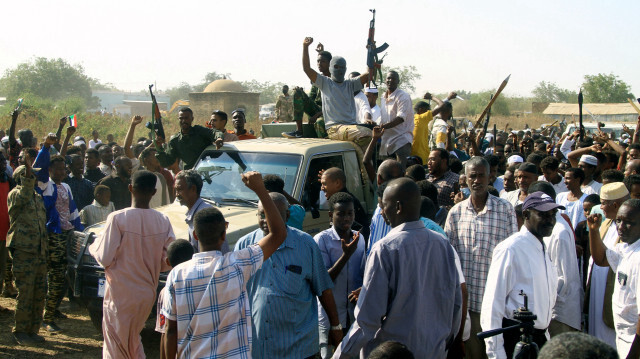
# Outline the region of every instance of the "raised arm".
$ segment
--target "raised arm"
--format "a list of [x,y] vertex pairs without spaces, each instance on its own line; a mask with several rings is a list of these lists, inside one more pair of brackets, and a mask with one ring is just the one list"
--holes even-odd
[[334,283],[337,278],[344,267],[347,263],[350,258],[356,250],[360,239],[360,232],[353,235],[352,241],[348,243],[343,239],[341,239],[341,244],[343,253],[340,257],[328,271],[329,275]]
[[60,155],[65,156],[68,149],[68,145],[71,137],[75,134],[76,130],[76,128],[72,126],[68,126],[64,141],[61,148]]
[[62,131],[67,121],[67,117],[65,116],[59,120],[59,126],[56,132],[56,143],[54,143],[54,147],[58,150],[60,150],[60,145],[59,141],[60,141],[62,135]]
[[445,103],[457,97],[457,93],[455,92],[450,92],[445,101],[442,101],[434,97],[431,98],[438,103],[438,106],[434,109],[432,111],[433,116],[435,116],[441,112]]
[[131,159],[135,157],[134,153],[131,147],[133,140],[134,135],[136,126],[141,123],[143,119],[142,116],[136,115],[131,120],[130,125],[125,138],[124,145],[124,152],[127,157]]
[[580,157],[583,155],[588,154],[592,152],[599,152],[601,151],[601,147],[599,144],[595,144],[591,146],[584,148],[580,148],[572,151],[568,154],[567,159],[569,160],[572,167],[578,167]]
[[635,131],[633,137],[632,143],[640,143],[640,116],[638,116],[638,120]]
[[372,139],[369,144],[363,156],[363,163],[367,172],[369,178],[374,184],[376,181],[376,171],[374,162],[373,157],[378,140],[380,139],[384,131],[381,127],[377,126],[372,129]]
[[256,193],[263,207],[269,231],[267,235],[258,242],[263,252],[264,260],[267,260],[280,246],[286,238],[287,234],[286,226],[275,203],[271,198],[264,184],[262,177],[260,173],[251,171],[241,175],[245,185]]
[[311,81],[311,82],[315,84],[318,75],[316,71],[311,68],[310,62],[309,51],[309,47],[313,42],[313,37],[306,37],[303,42],[303,48],[302,61],[303,69],[305,73]]
[[589,240],[591,253],[594,263],[599,266],[604,267],[610,266],[609,265],[606,255],[607,248],[604,244],[600,236],[600,228],[602,217],[600,214],[590,214],[587,219],[587,224],[589,228]]
[[18,117],[20,112],[18,109],[17,109],[12,112],[11,116],[12,116],[11,122],[9,130],[9,142],[10,146],[15,146],[16,142],[15,132],[17,120]]

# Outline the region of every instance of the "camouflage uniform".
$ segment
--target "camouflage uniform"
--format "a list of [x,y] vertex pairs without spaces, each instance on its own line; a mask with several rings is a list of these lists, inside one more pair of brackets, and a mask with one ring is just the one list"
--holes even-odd
[[275,114],[277,122],[293,122],[293,103],[292,96],[286,96],[283,94],[278,97],[275,108]]
[[6,243],[13,261],[13,271],[18,292],[15,314],[15,327],[14,332],[37,333],[41,324],[46,292],[47,260],[48,249],[45,206],[42,197],[35,192],[34,188],[36,181],[35,177],[28,178],[24,176],[25,172],[24,166],[19,166],[13,176],[21,183],[8,194],[8,208],[10,219],[10,225]]
[[48,290],[45,303],[44,322],[51,322],[55,319],[54,315],[56,310],[59,306],[65,294],[68,283],[66,278],[67,262],[67,245],[71,239],[74,230],[63,230],[62,233],[49,233],[49,239],[48,244],[49,252],[47,260],[48,274]]
[[[294,91],[293,100],[293,115],[296,122],[300,121],[301,122],[305,113],[310,117],[311,117],[317,113],[322,111],[321,91],[314,85],[313,85],[308,95],[300,89]],[[326,138],[327,134],[325,129],[323,117],[317,119],[314,125],[316,133],[318,138]]]

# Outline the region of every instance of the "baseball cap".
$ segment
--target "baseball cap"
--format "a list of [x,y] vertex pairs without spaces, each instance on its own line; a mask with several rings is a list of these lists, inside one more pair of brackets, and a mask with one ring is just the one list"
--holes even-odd
[[528,195],[523,203],[522,210],[533,209],[540,211],[545,212],[555,209],[566,209],[565,207],[556,203],[554,199],[545,193],[540,191],[538,191]]

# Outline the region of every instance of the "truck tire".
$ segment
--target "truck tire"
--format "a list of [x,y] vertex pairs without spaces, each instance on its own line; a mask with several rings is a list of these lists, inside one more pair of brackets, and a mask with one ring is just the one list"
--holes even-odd
[[91,321],[94,326],[99,333],[102,334],[102,322],[103,314],[101,310],[88,310]]

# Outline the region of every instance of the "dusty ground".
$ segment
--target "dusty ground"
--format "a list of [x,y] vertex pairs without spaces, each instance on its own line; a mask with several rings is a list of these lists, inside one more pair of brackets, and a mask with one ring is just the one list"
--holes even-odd
[[[69,318],[57,321],[58,325],[64,329],[62,333],[53,335],[41,330],[39,334],[45,337],[46,341],[43,345],[29,347],[16,345],[12,336],[12,329],[14,324],[13,317],[14,299],[0,297],[0,307],[12,309],[9,311],[0,312],[0,358],[63,358],[67,359],[86,358],[102,358],[102,334],[92,326],[87,310],[74,302],[69,302],[66,297],[63,301],[60,308]],[[146,355],[150,358],[159,358],[159,346],[160,336],[153,329],[156,322],[148,321],[146,327],[141,334]]]

